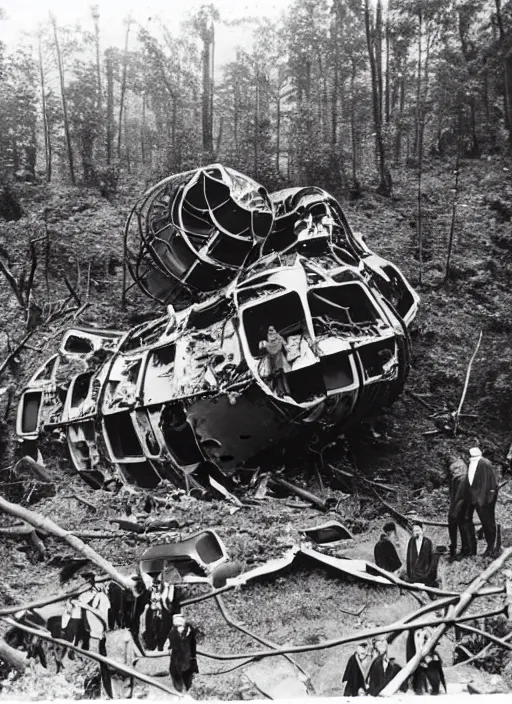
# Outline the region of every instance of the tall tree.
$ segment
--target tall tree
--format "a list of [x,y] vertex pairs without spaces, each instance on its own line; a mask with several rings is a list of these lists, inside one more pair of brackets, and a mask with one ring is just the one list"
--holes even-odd
[[57,21],[55,16],[50,12],[50,21],[53,28],[55,47],[59,77],[63,117],[64,129],[66,144],[71,184],[76,185],[73,154],[73,150],[71,142],[70,128],[68,116],[67,103],[64,74],[64,67],[58,37]]
[[43,122],[43,127],[45,151],[45,177],[47,182],[51,182],[52,170],[52,147],[48,116],[45,82],[42,42],[42,33],[40,30],[38,37],[38,52],[40,76],[41,98],[41,102]]
[[219,19],[219,14],[213,4],[202,6],[195,17],[195,26],[203,45],[202,52],[202,121],[203,149],[208,158],[213,155],[213,86],[214,64],[214,49],[215,21]]
[[120,162],[121,156],[121,152],[123,117],[123,113],[125,106],[125,101],[127,85],[128,57],[129,36],[132,20],[131,16],[128,16],[125,20],[125,24],[126,28],[125,33],[125,40],[123,56],[122,71],[119,108],[118,128],[117,151],[117,158]]
[[381,195],[390,196],[392,191],[392,178],[388,167],[383,133],[382,114],[382,79],[381,62],[382,42],[381,38],[382,32],[382,5],[381,0],[377,0],[376,17],[375,23],[370,7],[369,0],[365,0],[364,11],[364,17],[367,47],[370,66],[372,93],[373,117],[375,136],[376,155],[379,173],[379,180],[378,191]]

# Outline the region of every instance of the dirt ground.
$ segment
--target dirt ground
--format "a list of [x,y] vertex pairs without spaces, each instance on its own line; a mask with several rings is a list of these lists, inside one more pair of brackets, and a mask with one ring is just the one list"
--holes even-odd
[[[512,358],[511,319],[512,245],[509,225],[491,205],[497,199],[510,200],[511,178],[499,159],[485,164],[463,163],[451,280],[444,284],[446,245],[450,223],[452,175],[445,165],[434,166],[425,176],[424,207],[425,261],[419,288],[415,235],[415,201],[413,171],[396,178],[396,198],[390,202],[369,193],[346,210],[353,227],[365,233],[370,247],[399,265],[421,294],[420,311],[412,332],[414,357],[406,393],[379,420],[376,436],[365,426],[323,452],[323,466],[332,465],[393,487],[381,496],[401,513],[438,521],[446,520],[448,494],[444,470],[447,450],[463,453],[477,441],[507,480],[509,469],[506,459],[511,434],[510,373]],[[259,504],[235,512],[227,501],[199,501],[184,497],[158,515],[177,518],[180,528],[168,538],[178,538],[205,527],[216,529],[232,558],[243,562],[247,569],[279,555],[300,539],[299,530],[333,517],[346,524],[355,537],[339,550],[344,556],[370,559],[388,512],[360,481],[347,487],[330,481],[326,471],[322,488],[313,467],[323,470],[318,455],[296,451],[288,470],[292,480],[320,494],[338,499],[337,511],[326,516],[313,508],[293,507],[291,498],[269,496]],[[345,579],[320,569],[302,565],[274,579],[225,593],[224,603],[234,619],[276,644],[317,644],[369,626],[387,624],[418,608],[417,600],[393,587],[381,587]],[[196,699],[260,699],[264,696],[335,696],[343,694],[342,674],[353,645],[298,654],[295,660],[307,674],[306,683],[295,666],[282,657],[269,658],[234,670],[238,662],[199,658],[199,673],[189,694]],[[124,496],[92,491],[75,478],[60,473],[64,458],[46,457],[47,466],[56,479],[58,493],[33,507],[67,528],[116,531],[109,518],[123,516]],[[47,539],[48,561],[39,563],[23,544],[5,540],[0,546],[1,580],[21,603],[59,592],[57,558],[72,552],[54,539]],[[85,213],[69,215],[65,195],[55,217],[66,256],[72,257],[84,238],[95,246],[106,227],[115,235],[129,195],[113,204],[90,205]],[[220,654],[242,653],[264,647],[225,623],[213,599],[187,608],[186,615],[199,629],[198,648]],[[79,698],[87,668],[76,661],[67,661],[63,676],[49,678],[39,670],[6,687],[0,698],[13,698],[37,679],[39,695]],[[462,691],[471,682],[478,691],[506,691],[511,678],[483,672],[469,665],[452,667],[453,631],[440,641],[439,651],[446,668],[450,692]],[[122,314],[111,304],[120,287],[121,272],[118,266],[105,288],[100,271],[93,278],[98,307],[88,312],[89,322],[119,327],[126,324],[134,310]],[[119,531],[119,537],[93,541],[92,546],[116,565],[131,569],[150,538],[137,539]],[[457,436],[438,428],[431,411],[457,407],[462,391],[466,369],[481,330],[484,338],[470,378],[464,409],[473,416],[463,420]],[[480,557],[450,564],[442,557],[439,570],[444,588],[462,590],[489,562]],[[512,544],[511,487],[502,486],[498,510],[503,548]],[[24,356],[17,384],[57,345],[55,334],[42,340],[43,352]],[[436,545],[448,545],[447,530],[428,526],[426,531]],[[152,674],[166,672],[167,659],[147,661],[139,666]],[[123,633],[109,635],[109,653],[124,653]],[[405,662],[404,636],[395,641],[392,652],[400,665]],[[165,695],[141,685],[136,695],[160,698]],[[15,324],[16,310],[7,306],[6,329]],[[97,506],[95,512],[74,499],[74,492]],[[497,602],[488,599],[478,602],[478,611]],[[142,514],[143,496],[138,498],[135,510]],[[407,392],[418,394],[431,410]],[[118,250],[110,243],[113,258]],[[404,555],[406,535],[401,536]]]

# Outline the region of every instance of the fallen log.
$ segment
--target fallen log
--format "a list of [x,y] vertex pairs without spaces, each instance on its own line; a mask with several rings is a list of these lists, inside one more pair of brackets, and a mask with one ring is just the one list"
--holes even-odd
[[27,663],[27,658],[25,654],[9,645],[0,637],[0,660],[3,660],[6,664],[15,669],[19,672],[23,672],[25,670]]
[[[449,614],[453,622],[466,610],[473,600],[476,594],[493,575],[500,570],[503,566],[512,556],[512,547],[504,551],[501,556],[492,562],[469,586],[460,596],[458,602],[450,607]],[[436,629],[425,645],[407,663],[386,687],[381,691],[380,696],[392,696],[397,693],[401,686],[415,670],[422,658],[428,655],[435,646],[447,628],[447,624],[443,622]]]
[[98,512],[97,511],[97,506],[83,497],[75,493],[74,493],[70,496],[73,498],[80,503],[81,503],[91,510],[94,513]]
[[10,625],[40,638],[44,640],[71,650],[100,663],[157,688],[167,693],[180,697],[182,696],[173,688],[163,684],[151,677],[139,672],[135,669],[127,665],[119,663],[107,657],[72,644],[71,642],[61,639],[52,637],[48,632],[21,624],[9,618],[2,619]]
[[436,409],[430,404],[426,401],[418,394],[409,389],[406,389],[405,393],[409,396],[417,401],[423,406],[433,413]]
[[83,557],[88,559],[112,578],[116,582],[126,589],[131,591],[135,591],[135,580],[120,573],[113,565],[75,535],[69,531],[65,530],[52,520],[40,514],[10,502],[0,496],[0,510],[18,519],[25,521],[36,529],[44,531],[49,534],[62,539],[68,543],[71,547]]
[[52,484],[52,479],[45,467],[37,462],[27,454],[19,460],[14,466],[11,473],[18,479],[22,479],[33,478],[42,483],[48,484]]
[[282,487],[306,500],[316,506],[320,511],[327,511],[330,505],[328,501],[320,498],[314,494],[291,483],[284,479],[278,478],[272,478],[268,483],[273,486],[277,485]]
[[[327,640],[320,643],[281,647],[277,649],[247,652],[222,655],[198,649],[197,653],[206,657],[219,660],[236,660],[248,658],[260,659],[284,654],[306,652],[327,649],[348,643],[371,639],[379,635],[397,634],[401,632],[421,628],[428,626],[453,625],[461,623],[502,613],[503,609],[485,612],[475,615],[447,616],[435,619],[429,618],[421,619],[420,617],[426,615],[429,611],[438,610],[444,606],[457,601],[456,597],[441,600],[437,600],[430,604],[425,606],[403,619],[388,625],[356,632],[344,637],[331,640]],[[150,653],[145,656],[150,659],[166,657],[167,653]]]

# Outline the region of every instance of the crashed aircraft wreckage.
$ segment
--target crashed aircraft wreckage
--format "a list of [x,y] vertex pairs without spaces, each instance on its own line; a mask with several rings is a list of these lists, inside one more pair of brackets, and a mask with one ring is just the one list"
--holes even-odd
[[319,187],[293,188],[269,194],[252,179],[217,164],[170,177],[150,189],[133,209],[126,227],[125,253],[132,278],[146,294],[167,307],[166,314],[124,332],[94,329],[68,329],[57,353],[34,374],[21,396],[16,428],[20,439],[33,441],[52,431],[66,441],[74,467],[93,487],[114,478],[148,487],[155,486],[163,477],[182,487],[213,465],[227,475],[266,449],[308,429],[318,433],[334,426],[340,432],[397,398],[408,375],[410,352],[408,328],[416,313],[419,299],[397,267],[369,250],[362,238],[353,233],[338,202]]

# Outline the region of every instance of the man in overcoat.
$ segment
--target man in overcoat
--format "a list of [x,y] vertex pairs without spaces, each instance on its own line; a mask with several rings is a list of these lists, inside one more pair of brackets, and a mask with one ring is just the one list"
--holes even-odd
[[499,487],[497,474],[491,462],[484,458],[480,449],[475,447],[469,450],[468,480],[470,499],[470,506],[468,519],[470,524],[470,546],[471,554],[476,555],[477,551],[476,537],[473,522],[473,517],[475,509],[481,522],[483,531],[487,544],[487,548],[483,555],[489,556],[494,554],[497,530],[495,516],[495,509]]

